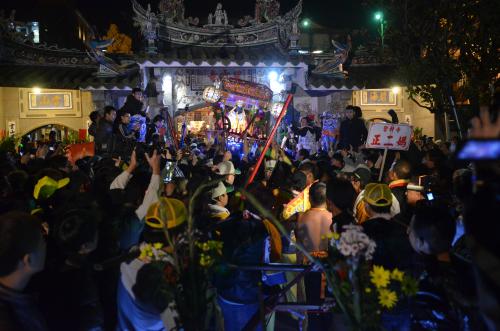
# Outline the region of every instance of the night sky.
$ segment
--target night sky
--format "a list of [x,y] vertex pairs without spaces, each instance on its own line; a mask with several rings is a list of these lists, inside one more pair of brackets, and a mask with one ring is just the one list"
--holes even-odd
[[[48,11],[64,12],[61,8],[67,10],[78,9],[91,24],[96,26],[103,33],[111,22],[117,23],[122,31],[126,33],[133,33],[135,29],[132,25],[132,15],[131,2],[126,0],[7,0],[2,0],[0,6],[5,9],[7,16],[14,7],[17,11],[15,19],[25,21],[36,20],[39,14]],[[314,22],[327,27],[338,29],[352,29],[367,26],[369,21],[367,8],[362,5],[362,0],[304,0],[302,18],[308,18]],[[246,15],[253,15],[255,0],[249,0],[185,0],[186,16],[196,16],[200,18],[201,23],[205,23],[208,13],[213,12],[217,3],[222,1],[223,7],[227,12],[230,21],[237,19]],[[281,13],[288,11],[296,4],[298,0],[281,0]],[[149,1],[155,10],[159,0],[139,0],[145,7]]]

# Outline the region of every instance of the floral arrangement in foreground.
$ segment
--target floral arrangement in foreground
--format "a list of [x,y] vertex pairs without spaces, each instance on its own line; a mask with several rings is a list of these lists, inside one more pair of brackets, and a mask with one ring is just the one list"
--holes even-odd
[[322,261],[326,273],[327,283],[335,299],[335,309],[345,315],[350,326],[353,330],[374,329],[380,329],[380,318],[382,313],[393,309],[408,297],[415,295],[418,289],[417,280],[398,269],[388,270],[381,266],[370,264],[377,245],[363,231],[361,226],[353,225],[343,226],[344,231],[340,234],[332,233],[328,236],[330,240],[328,257]]
[[[170,330],[206,330],[207,324],[211,317],[209,312],[213,311],[214,293],[210,281],[212,276],[219,264],[222,254],[223,243],[215,240],[210,240],[194,227],[192,214],[189,214],[187,222],[182,228],[171,231],[164,226],[163,230],[166,240],[166,246],[162,243],[141,243],[140,248],[140,254],[139,259],[160,269],[163,275],[159,289],[168,306],[173,312],[173,319],[175,319],[175,326],[169,326]],[[167,220],[166,207],[162,205],[165,200],[161,200],[160,216],[161,220]],[[193,197],[190,202],[190,212],[192,209]]]
[[204,330],[207,310],[213,299],[209,292],[209,279],[222,253],[222,242],[211,240],[195,242],[194,260],[190,260],[187,241],[183,240],[181,235],[180,240],[174,240],[173,246],[165,246],[161,243],[141,243],[140,248],[140,254],[139,259],[160,269],[163,275],[159,290],[171,309],[175,312],[174,316],[177,329],[192,330]]

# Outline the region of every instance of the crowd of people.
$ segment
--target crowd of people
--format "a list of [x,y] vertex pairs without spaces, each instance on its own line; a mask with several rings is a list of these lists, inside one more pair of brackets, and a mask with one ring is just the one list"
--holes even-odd
[[[222,140],[217,144],[187,134],[183,149],[154,141],[155,127],[147,132],[141,146],[137,145],[143,123],[130,124],[131,116],[146,116],[134,91],[123,108],[105,107],[101,113],[92,114],[93,125],[88,132],[95,137],[96,156],[82,158],[71,165],[64,154],[41,147],[35,154],[3,151],[0,156],[0,331],[83,330],[170,330],[175,313],[158,294],[158,271],[134,256],[122,259],[143,242],[165,242],[164,227],[174,235],[185,227],[188,204],[194,192],[204,184],[211,183],[193,203],[194,224],[202,234],[223,241],[222,257],[225,264],[260,264],[265,262],[308,263],[295,248],[299,244],[311,253],[326,251],[328,232],[343,232],[343,225],[360,224],[367,235],[377,243],[373,264],[405,271],[420,279],[418,295],[382,317],[382,324],[388,330],[494,330],[498,325],[498,299],[494,290],[499,289],[497,244],[494,220],[498,210],[498,175],[489,163],[481,168],[453,159],[454,143],[425,139],[412,141],[409,151],[388,152],[385,169],[381,169],[382,151],[363,148],[367,128],[351,106],[347,111],[347,119],[341,125],[339,143],[328,150],[302,148],[296,153],[287,153],[274,142],[247,191],[282,223],[289,235],[283,237],[281,250],[269,252],[268,241],[273,235],[259,209],[242,199],[238,189],[244,187],[258,159],[259,149],[252,153],[245,142],[241,154],[228,152]],[[262,284],[262,272],[244,270],[214,278],[213,284],[224,319],[225,330],[241,330],[250,317],[237,312],[237,307],[258,305],[262,286],[271,288],[284,285]],[[308,187],[311,209],[284,219],[283,207]],[[305,303],[320,300],[321,274],[312,272],[305,280]],[[332,313],[309,314],[309,330],[329,329]],[[498,129],[492,130],[488,118],[484,117],[472,127],[473,134],[498,138]],[[167,225],[160,216],[165,205],[169,206]],[[159,128],[164,118],[156,117],[150,121]],[[482,263],[489,252],[490,265]]]

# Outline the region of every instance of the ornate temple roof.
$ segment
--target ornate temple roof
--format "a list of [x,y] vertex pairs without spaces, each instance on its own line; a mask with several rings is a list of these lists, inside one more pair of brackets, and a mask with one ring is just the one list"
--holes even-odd
[[139,85],[139,69],[126,76],[112,77],[99,77],[95,75],[96,68],[81,68],[65,66],[48,66],[26,65],[0,65],[0,86],[11,87],[31,87],[36,86],[45,88],[66,89],[84,89],[97,90],[101,89],[112,90],[129,90]]
[[[275,0],[256,0],[254,15],[231,21],[220,4],[202,24],[198,18],[184,17],[184,0],[161,0],[157,11],[142,7],[136,0],[131,0],[134,13],[134,24],[138,27],[147,44],[145,53],[121,57],[111,57],[98,49],[88,47],[88,51],[33,44],[9,28],[9,22],[0,18],[0,86],[24,87],[39,86],[47,88],[114,89],[128,89],[140,85],[140,67],[208,67],[213,66],[242,67],[301,67],[307,76],[304,88],[312,90],[327,90],[387,87],[395,70],[377,58],[376,46],[358,47],[352,54],[350,36],[345,44],[331,40],[333,49],[319,55],[310,53],[306,55],[300,54],[298,43],[300,36],[298,22],[302,7],[302,0],[291,10],[283,15],[279,14],[279,2]],[[348,58],[352,58],[349,66],[343,67]]]
[[11,36],[0,33],[0,45],[1,49],[0,56],[1,63],[11,63],[44,66],[64,66],[90,68],[95,68],[97,64],[87,53],[74,49],[61,48],[56,45],[52,45],[40,44],[38,45],[16,39],[15,36]]
[[[275,0],[257,0],[255,6],[255,13],[254,17],[246,16],[238,20],[237,26],[231,25],[227,13],[219,2],[214,13],[209,14],[205,24],[201,25],[198,18],[184,17],[184,5],[183,0],[161,0],[158,7],[159,11],[153,11],[149,5],[146,10],[136,0],[132,0],[134,15],[134,24],[140,29],[141,33],[148,44],[147,49],[148,55],[159,54],[157,62],[162,61],[168,63],[175,59],[180,63],[194,62],[196,64],[205,61],[210,64],[222,61],[234,61],[238,63],[248,62],[252,64],[273,62],[284,63],[291,62],[289,52],[293,50],[299,37],[298,22],[302,9],[302,0],[290,11],[281,16],[279,12],[279,2]],[[298,64],[301,59],[297,58],[292,61]],[[156,59],[151,59],[151,63],[155,63]]]
[[215,65],[226,66],[231,64],[240,66],[244,65],[251,66],[263,65],[270,66],[274,65],[285,66],[297,66],[305,61],[302,56],[294,56],[285,51],[275,44],[269,44],[265,45],[240,47],[222,47],[218,48],[210,47],[195,47],[189,46],[173,47],[155,55],[141,56],[136,60],[143,65],[156,66],[166,66],[185,65],[189,64],[197,66],[210,65]]

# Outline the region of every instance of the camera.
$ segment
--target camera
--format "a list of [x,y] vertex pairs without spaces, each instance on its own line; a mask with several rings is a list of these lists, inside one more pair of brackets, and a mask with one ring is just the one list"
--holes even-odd
[[434,179],[433,177],[428,175],[423,175],[425,176],[419,176],[418,182],[418,186],[410,185],[406,188],[418,191],[420,191],[424,197],[427,201],[434,201],[436,197],[435,198],[435,193],[433,189],[434,183]]

